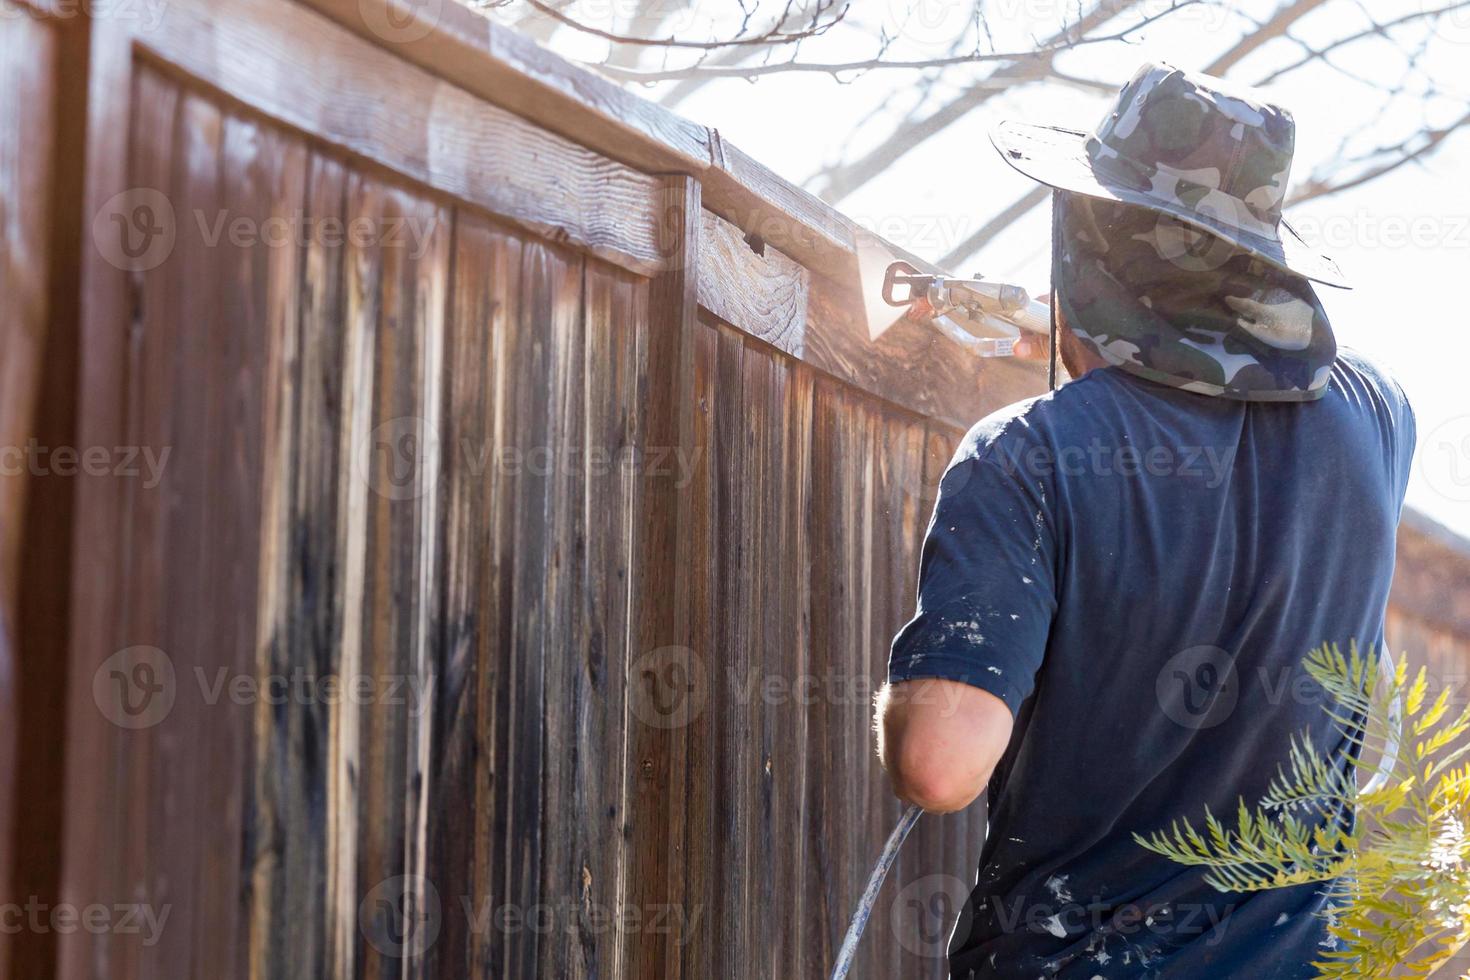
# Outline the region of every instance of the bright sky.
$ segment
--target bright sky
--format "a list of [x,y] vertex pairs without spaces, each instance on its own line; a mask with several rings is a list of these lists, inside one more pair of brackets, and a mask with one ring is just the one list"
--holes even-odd
[[[1470,324],[1462,292],[1470,282],[1470,131],[1470,126],[1446,140],[1432,156],[1355,189],[1312,201],[1288,213],[1298,230],[1337,260],[1357,284],[1352,292],[1320,288],[1340,342],[1374,355],[1400,378],[1416,409],[1420,443],[1408,503],[1463,534],[1470,535]],[[1470,3],[1463,2],[1432,29],[1420,19],[1333,51],[1333,68],[1318,63],[1285,75],[1268,90],[1296,114],[1298,133],[1293,189],[1308,175],[1340,176],[1344,159],[1400,143],[1423,126],[1443,127],[1470,111]],[[985,135],[1003,117],[1090,129],[1111,102],[1101,94],[1048,81],[994,98],[912,152],[838,206],[852,217],[926,258],[937,259],[1034,186],[1002,162]],[[879,71],[838,81],[823,73],[712,81],[676,106],[678,112],[710,126],[793,182],[806,183],[824,165],[861,155],[918,105],[920,117],[945,103],[990,67],[964,65],[928,89],[913,71]],[[1063,53],[1057,66],[1068,75],[1119,84],[1144,60],[1165,60],[1188,69],[1202,69],[1278,8],[1277,0],[1242,0],[1179,9],[1126,42],[1111,42]],[[800,59],[811,63],[869,58],[880,24],[899,37],[888,58],[940,57],[968,23],[969,0],[858,0],[847,23],[801,47]],[[1251,85],[1304,56],[1303,42],[1318,48],[1381,23],[1456,4],[1456,0],[1328,0],[1292,27],[1292,37],[1271,40],[1234,67],[1229,76]],[[1018,222],[988,248],[951,271],[1016,282],[1039,294],[1048,287],[1048,215],[1043,205]],[[985,0],[995,51],[1026,50],[1076,16],[1077,0]],[[736,6],[705,1],[676,21],[692,37],[709,37],[712,13]],[[600,59],[602,43],[561,31],[551,45],[571,57]],[[1168,0],[1146,0],[1116,20],[1112,30],[1167,9]],[[583,0],[587,20],[609,0]],[[658,98],[667,84],[643,92]],[[1402,89],[1390,101],[1383,89]]]

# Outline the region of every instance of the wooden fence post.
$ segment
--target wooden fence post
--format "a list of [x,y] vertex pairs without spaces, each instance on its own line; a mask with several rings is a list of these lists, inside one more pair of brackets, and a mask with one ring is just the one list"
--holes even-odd
[[[629,651],[627,735],[627,888],[623,898],[642,924],[680,908],[685,900],[683,865],[687,732],[679,717],[678,700],[690,695],[683,681],[699,660],[687,649],[689,592],[688,539],[681,531],[681,515],[688,506],[678,484],[678,467],[654,467],[652,463],[688,445],[691,437],[692,341],[697,315],[696,285],[702,188],[693,176],[667,175],[660,190],[659,241],[668,266],[651,281],[646,346],[638,355],[643,432],[639,441],[643,459],[634,546],[634,648]],[[670,980],[681,976],[679,935],[669,932],[637,936],[627,943],[627,977],[642,980]]]

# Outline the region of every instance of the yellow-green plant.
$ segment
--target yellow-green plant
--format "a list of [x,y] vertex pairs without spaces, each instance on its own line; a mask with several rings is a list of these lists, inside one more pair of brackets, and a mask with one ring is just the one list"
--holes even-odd
[[[1470,705],[1452,717],[1447,686],[1432,702],[1424,668],[1411,678],[1405,664],[1384,672],[1371,650],[1364,656],[1354,643],[1345,657],[1335,644],[1311,651],[1304,668],[1329,694],[1327,710],[1353,750],[1347,760],[1323,755],[1305,734],[1293,740],[1288,761],[1254,811],[1241,801],[1234,828],[1207,810],[1202,833],[1185,820],[1150,836],[1134,835],[1143,847],[1180,863],[1207,868],[1206,882],[1222,891],[1252,891],[1310,883],[1325,883],[1331,894],[1328,929],[1337,942],[1314,965],[1322,978],[1429,977],[1470,938],[1470,765],[1460,764],[1470,751]],[[1361,788],[1359,773],[1377,768]]]

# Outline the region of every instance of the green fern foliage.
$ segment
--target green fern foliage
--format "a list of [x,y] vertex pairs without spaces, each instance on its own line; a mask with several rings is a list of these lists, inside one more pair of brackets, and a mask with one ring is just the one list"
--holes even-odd
[[1354,643],[1346,656],[1333,644],[1308,653],[1304,668],[1329,694],[1327,709],[1352,752],[1348,759],[1324,756],[1305,733],[1292,741],[1287,760],[1254,810],[1243,799],[1231,822],[1206,810],[1202,829],[1183,819],[1166,831],[1134,836],[1143,847],[1179,863],[1206,869],[1206,882],[1222,891],[1253,891],[1310,883],[1326,883],[1332,898],[1328,929],[1337,942],[1314,966],[1324,980],[1366,980],[1385,976],[1428,978],[1470,938],[1470,706],[1453,714],[1448,687],[1432,698],[1424,668],[1411,678],[1404,663],[1385,671],[1371,649],[1364,655]]

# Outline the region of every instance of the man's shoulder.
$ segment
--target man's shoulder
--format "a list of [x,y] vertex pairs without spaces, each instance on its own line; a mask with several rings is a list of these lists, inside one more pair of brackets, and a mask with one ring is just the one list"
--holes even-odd
[[1346,393],[1366,392],[1376,395],[1389,408],[1411,410],[1410,402],[1403,388],[1396,378],[1380,361],[1354,348],[1340,347],[1333,369],[1334,387]]
[[1090,411],[1099,400],[1112,400],[1115,396],[1110,377],[1117,369],[1099,368],[1052,391],[1017,401],[995,411],[976,422],[969,430],[960,445],[956,458],[972,457],[983,458],[1000,450],[1013,453],[1016,449],[1034,445],[1048,445],[1055,442],[1060,429],[1070,438],[1080,434],[1076,431],[1107,414]]

